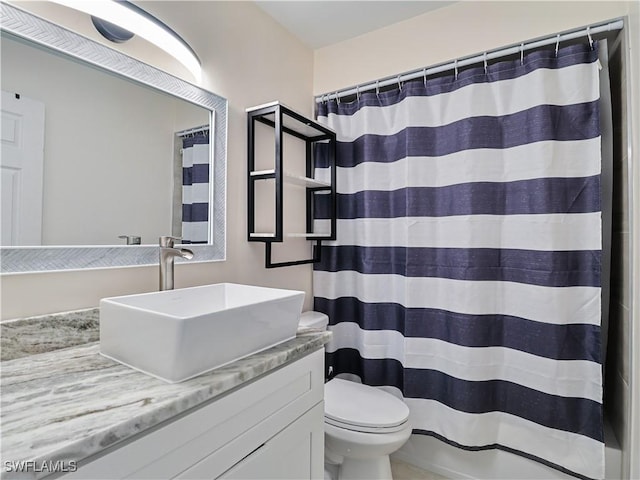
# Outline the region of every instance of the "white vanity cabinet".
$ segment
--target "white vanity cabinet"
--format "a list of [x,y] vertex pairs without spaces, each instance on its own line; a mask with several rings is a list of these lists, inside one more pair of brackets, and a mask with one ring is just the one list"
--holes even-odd
[[166,479],[172,478],[187,479],[300,479],[323,478],[324,440],[323,426],[324,350],[320,349],[298,360],[272,371],[241,387],[180,415],[176,418],[130,440],[87,463],[81,463],[77,471],[64,475],[64,479],[103,479],[107,478]]

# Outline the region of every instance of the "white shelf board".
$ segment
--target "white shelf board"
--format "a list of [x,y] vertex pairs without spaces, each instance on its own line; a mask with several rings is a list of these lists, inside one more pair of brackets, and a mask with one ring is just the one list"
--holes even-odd
[[286,237],[295,238],[322,238],[329,237],[330,233],[328,232],[326,233],[293,233],[285,234]]
[[[289,233],[284,235],[285,237],[294,238],[322,238],[329,237],[331,233],[328,232],[324,233]],[[275,238],[275,233],[251,233],[250,236],[252,238]]]
[[269,170],[264,170],[254,171],[250,172],[250,176],[257,176],[266,175],[270,175],[275,173],[275,169],[267,169]]
[[331,187],[331,183],[323,182],[307,177],[296,175],[285,171],[285,181],[288,183],[306,187],[314,188],[323,187]]
[[249,237],[250,236],[252,238],[275,238],[276,234],[274,233],[250,233]]
[[[284,181],[287,183],[310,188],[318,188],[331,187],[331,184],[328,182],[319,181],[315,179],[298,175],[284,171]],[[275,169],[269,169],[267,170],[262,170],[254,171],[250,172],[250,176],[253,177],[271,175],[275,173]]]

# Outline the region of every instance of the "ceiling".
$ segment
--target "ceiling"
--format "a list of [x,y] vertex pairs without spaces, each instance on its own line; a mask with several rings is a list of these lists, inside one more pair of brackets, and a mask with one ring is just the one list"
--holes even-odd
[[452,1],[423,0],[417,1],[344,1],[337,0],[311,1],[287,1],[255,0],[257,5],[310,48],[315,49],[337,43],[433,10],[456,3]]

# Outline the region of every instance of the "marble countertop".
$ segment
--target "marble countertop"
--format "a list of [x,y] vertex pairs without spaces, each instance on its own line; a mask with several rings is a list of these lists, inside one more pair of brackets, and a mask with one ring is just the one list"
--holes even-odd
[[176,384],[169,384],[100,356],[97,342],[5,361],[1,362],[1,436],[2,478],[40,478],[48,473],[26,474],[6,473],[6,462],[25,460],[41,464],[45,462],[79,462],[115,444],[233,389],[278,367],[302,357],[322,347],[330,339],[330,332],[299,332],[296,338],[264,351],[184,382]]
[[0,360],[4,361],[73,346],[99,341],[99,308],[94,308],[86,309],[25,318],[0,322]]

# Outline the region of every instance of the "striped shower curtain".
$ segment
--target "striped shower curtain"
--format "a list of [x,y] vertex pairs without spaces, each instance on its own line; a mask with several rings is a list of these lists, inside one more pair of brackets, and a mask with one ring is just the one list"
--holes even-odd
[[[338,209],[337,240],[326,244],[314,272],[314,308],[329,315],[333,341],[328,345],[327,364],[334,374],[345,374],[401,394],[410,408],[414,433],[432,436],[457,447],[474,450],[497,448],[524,456],[580,478],[604,478],[600,333],[601,311],[601,238],[599,85],[597,49],[587,44],[531,53],[524,58],[461,71],[458,75],[408,82],[393,91],[363,94],[351,103],[324,102],[319,105],[318,119],[338,133]],[[328,214],[318,201],[316,217],[322,220]],[[321,164],[315,178],[328,174]]]
[[205,244],[209,242],[208,232],[210,186],[209,180],[210,164],[210,153],[209,130],[186,135],[182,140],[183,144],[183,173],[182,202],[182,243],[189,244]]

